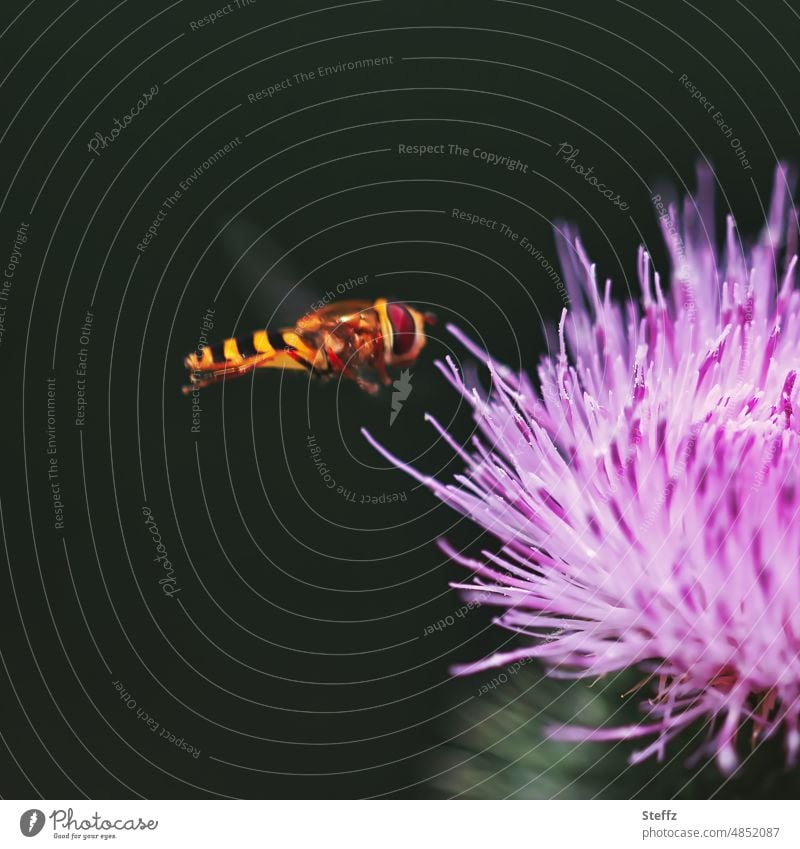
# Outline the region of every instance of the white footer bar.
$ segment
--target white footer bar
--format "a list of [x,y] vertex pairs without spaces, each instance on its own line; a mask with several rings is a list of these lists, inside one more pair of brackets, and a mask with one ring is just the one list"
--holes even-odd
[[1,800],[0,805],[0,846],[100,845],[120,847],[266,847],[312,847],[316,849],[408,849],[434,847],[445,849],[503,849],[537,849],[543,847],[602,849],[641,846],[710,847],[800,847],[800,803],[789,801],[692,801],[672,802],[612,801],[314,801],[155,801]]

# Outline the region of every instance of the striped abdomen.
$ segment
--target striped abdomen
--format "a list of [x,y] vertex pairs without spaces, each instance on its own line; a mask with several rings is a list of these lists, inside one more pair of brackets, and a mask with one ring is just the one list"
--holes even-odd
[[274,365],[284,367],[306,368],[308,349],[292,331],[259,330],[249,334],[204,347],[199,356],[196,352],[188,355],[185,360],[186,367],[194,371],[214,371],[221,369],[263,365]]

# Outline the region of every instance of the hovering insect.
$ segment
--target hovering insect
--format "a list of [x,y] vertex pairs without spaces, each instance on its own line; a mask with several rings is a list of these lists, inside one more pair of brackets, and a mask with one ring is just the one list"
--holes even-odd
[[192,353],[185,358],[185,365],[191,372],[190,385],[182,387],[184,394],[222,380],[242,376],[258,368],[278,368],[303,370],[322,378],[331,378],[338,375],[353,380],[364,390],[372,394],[391,382],[386,367],[407,366],[415,361],[426,342],[425,326],[436,322],[433,313],[421,312],[406,304],[379,299],[373,302],[361,300],[335,302],[303,316],[294,327],[277,330],[263,329],[239,338],[229,338],[218,344],[204,347],[201,353]]

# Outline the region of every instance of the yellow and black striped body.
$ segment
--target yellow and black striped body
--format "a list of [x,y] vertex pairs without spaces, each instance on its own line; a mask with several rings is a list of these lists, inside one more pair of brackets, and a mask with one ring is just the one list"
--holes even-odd
[[224,369],[250,368],[265,365],[276,367],[305,369],[313,366],[314,353],[293,331],[285,330],[274,331],[268,330],[259,330],[250,334],[234,338],[230,338],[216,344],[205,346],[199,354],[192,353],[185,360],[186,367],[195,372],[214,371]]
[[433,317],[402,304],[396,304],[380,299],[376,301],[346,301],[329,304],[302,317],[294,327],[276,330],[264,329],[240,337],[230,338],[185,357],[185,365],[191,372],[191,385],[183,389],[187,392],[229,377],[241,376],[257,368],[277,368],[303,370],[318,376],[340,375],[353,380],[370,393],[380,387],[369,375],[376,376],[385,385],[391,382],[385,367],[411,363],[425,344],[424,324],[433,322]]
[[189,386],[183,387],[184,394],[230,377],[241,376],[257,368],[275,368],[313,371],[319,367],[324,370],[325,364],[323,357],[302,340],[293,330],[259,330],[243,336],[227,339],[217,344],[204,346],[199,353],[192,353],[185,358],[185,365],[191,372]]

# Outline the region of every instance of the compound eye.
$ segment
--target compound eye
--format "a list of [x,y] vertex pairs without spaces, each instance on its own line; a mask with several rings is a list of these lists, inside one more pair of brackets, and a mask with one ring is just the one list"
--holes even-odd
[[387,316],[391,325],[393,334],[393,341],[392,350],[394,354],[401,357],[407,355],[413,348],[416,336],[416,329],[413,317],[405,305],[392,303],[387,306]]

